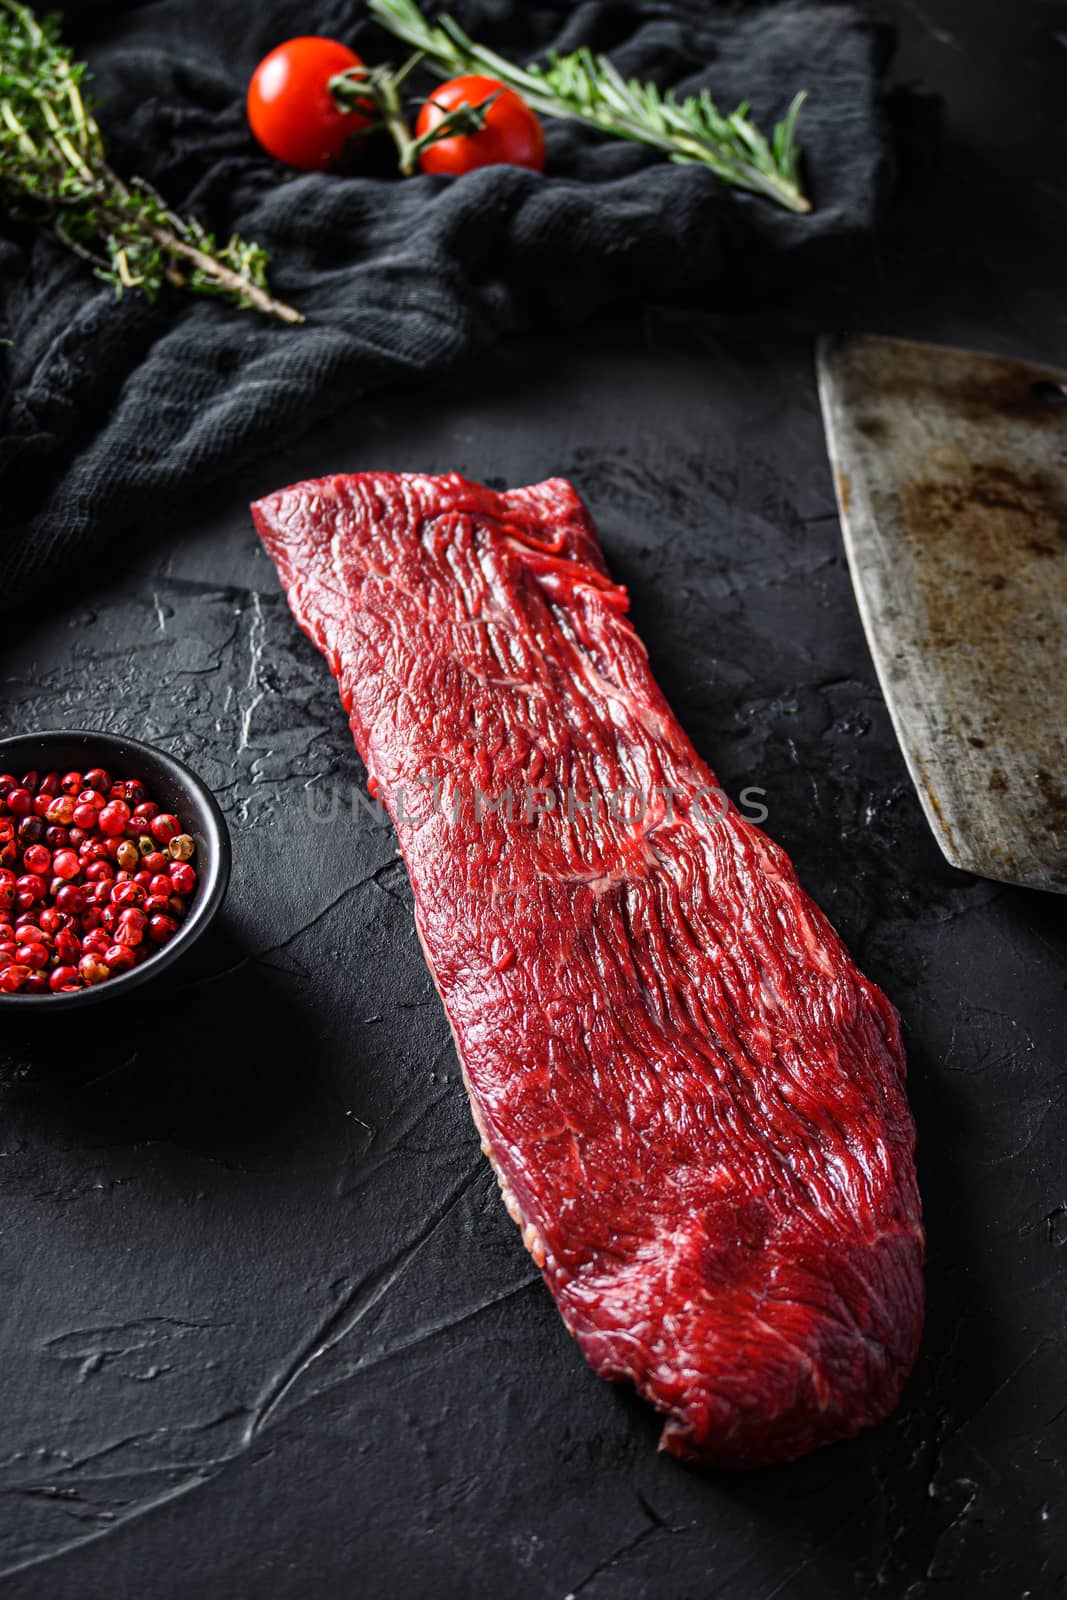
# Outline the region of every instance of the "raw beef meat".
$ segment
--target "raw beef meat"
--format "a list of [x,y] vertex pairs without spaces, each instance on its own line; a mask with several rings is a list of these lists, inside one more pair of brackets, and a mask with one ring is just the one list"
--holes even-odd
[[368,473],[304,483],[262,499],[252,510],[297,618],[334,671],[374,793],[391,809],[414,892],[419,935],[456,1039],[475,1119],[507,1205],[587,1361],[604,1378],[630,1381],[667,1415],[662,1444],[677,1456],[738,1468],[789,1459],[883,1419],[895,1406],[921,1337],[923,1240],[897,1013],[860,972],[776,845],[714,795],[714,781],[660,693],[580,499],[562,479],[499,495],[461,478]]

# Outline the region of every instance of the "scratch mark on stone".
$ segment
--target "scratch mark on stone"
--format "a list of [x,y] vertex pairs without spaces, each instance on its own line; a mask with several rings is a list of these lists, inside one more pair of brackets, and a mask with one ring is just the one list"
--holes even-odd
[[907,0],[907,8],[930,36],[938,43],[958,51],[962,51],[962,46],[957,38],[946,29],[936,24],[916,0]]
[[136,1064],[140,1056],[140,1049],[135,1049],[132,1053],[113,1066],[109,1067],[93,1077],[77,1085],[78,1092],[84,1092],[120,1074]]
[[664,1530],[661,1523],[653,1521],[649,1523],[632,1538],[624,1543],[596,1565],[576,1583],[564,1599],[573,1600],[599,1576],[614,1566],[635,1550],[649,1537]]
[[312,930],[343,902],[346,898],[375,880],[372,874],[349,885],[308,921],[302,924],[282,941],[256,951],[250,959],[259,959],[285,950],[298,939]]
[[92,1543],[156,1510],[213,1480],[223,1468],[198,1473],[122,1515],[104,1527],[81,1533],[53,1548],[15,1562],[0,1570],[0,1579],[8,1578],[66,1556],[75,1550]]
[[284,939],[272,945],[251,951],[229,966],[215,972],[209,973],[181,985],[180,992],[201,988],[231,976],[253,962],[284,951],[299,938],[312,930],[349,896],[375,880],[372,874],[346,887],[308,921],[302,924]]
[[518,1283],[490,1295],[462,1312],[415,1330],[405,1338],[387,1346],[359,1360],[352,1371],[351,1377],[360,1376],[398,1356],[433,1340],[442,1334],[473,1320],[486,1310],[517,1297],[531,1287],[541,1283],[540,1273],[532,1273]]
[[[399,856],[393,856],[370,876],[370,881],[379,889],[390,898],[409,909],[411,904],[410,891],[408,898],[394,890],[385,879],[391,874],[395,875],[403,870]],[[405,874],[404,880],[405,886],[407,879]]]
[[876,1491],[864,1500],[853,1516],[839,1523],[827,1537],[819,1543],[796,1565],[781,1578],[760,1600],[774,1600],[802,1573],[809,1569],[819,1556],[831,1549],[848,1529],[852,1528],[858,1518],[879,1496],[880,1491]]
[[251,1413],[244,1433],[244,1445],[249,1445],[268,1423],[286,1397],[313,1365],[338,1344],[350,1336],[383,1299],[477,1180],[488,1171],[480,1155],[414,1236],[395,1256],[367,1279],[361,1280],[344,1296],[339,1306],[325,1317],[299,1346],[291,1359],[267,1387]]
[[267,693],[266,687],[260,687],[259,673],[265,643],[266,631],[261,599],[258,592],[253,591],[251,598],[252,618],[249,639],[249,663],[245,689],[250,698],[242,712],[237,755],[249,749],[251,740],[252,718]]
[[391,1158],[400,1153],[426,1153],[426,1148],[409,1144],[410,1135],[444,1103],[454,1098],[454,1089],[446,1083],[439,1093],[427,1100],[419,1102],[413,1114],[396,1115],[381,1128],[375,1130],[362,1156],[354,1181],[348,1185],[340,1184],[337,1189],[338,1199],[348,1199],[372,1181]]

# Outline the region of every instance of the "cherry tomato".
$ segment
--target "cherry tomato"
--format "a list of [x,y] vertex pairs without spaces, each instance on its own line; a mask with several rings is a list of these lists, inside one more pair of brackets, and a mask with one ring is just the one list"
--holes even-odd
[[367,127],[370,119],[358,111],[339,109],[327,86],[333,76],[364,64],[359,56],[341,42],[321,37],[298,37],[281,44],[258,64],[248,87],[247,116],[253,134],[264,149],[276,159],[301,170],[328,170],[341,162],[347,141]]
[[515,91],[503,88],[498,80],[478,75],[464,75],[451,80],[435,90],[420,112],[416,125],[416,138],[434,129],[446,112],[462,105],[480,106],[493,95],[498,96],[487,110],[483,127],[473,134],[444,137],[421,152],[418,160],[425,173],[459,175],[484,166],[500,164],[512,164],[543,172],[545,160],[544,136],[538,117]]

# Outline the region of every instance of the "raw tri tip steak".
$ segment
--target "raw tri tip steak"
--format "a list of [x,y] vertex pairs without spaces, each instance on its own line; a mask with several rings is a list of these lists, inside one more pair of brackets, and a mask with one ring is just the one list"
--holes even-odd
[[715,783],[659,691],[581,500],[564,480],[498,494],[461,478],[367,473],[305,482],[258,501],[252,513],[297,617],[333,670],[371,785],[392,813],[414,892],[418,933],[456,1039],[475,1120],[507,1205],[571,1332],[597,1374],[631,1382],[666,1415],[662,1445],[679,1457],[736,1468],[788,1460],[883,1419],[895,1407],[921,1338],[923,1238],[898,1020],[891,1003],[859,971],[778,846],[718,798]]

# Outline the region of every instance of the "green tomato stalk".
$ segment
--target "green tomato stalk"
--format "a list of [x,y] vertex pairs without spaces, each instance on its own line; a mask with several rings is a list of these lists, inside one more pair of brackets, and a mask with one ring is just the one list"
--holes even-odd
[[392,139],[397,151],[398,167],[402,176],[410,176],[416,171],[420,154],[432,144],[453,136],[474,136],[484,125],[487,111],[504,90],[498,90],[476,106],[462,105],[445,112],[435,126],[419,137],[414,136],[405,115],[400,89],[405,80],[423,58],[422,51],[416,51],[397,72],[389,64],[375,68],[355,67],[329,79],[328,88],[335,103],[342,110],[357,110],[372,118],[371,124],[356,137],[363,139],[377,128],[383,128]]

